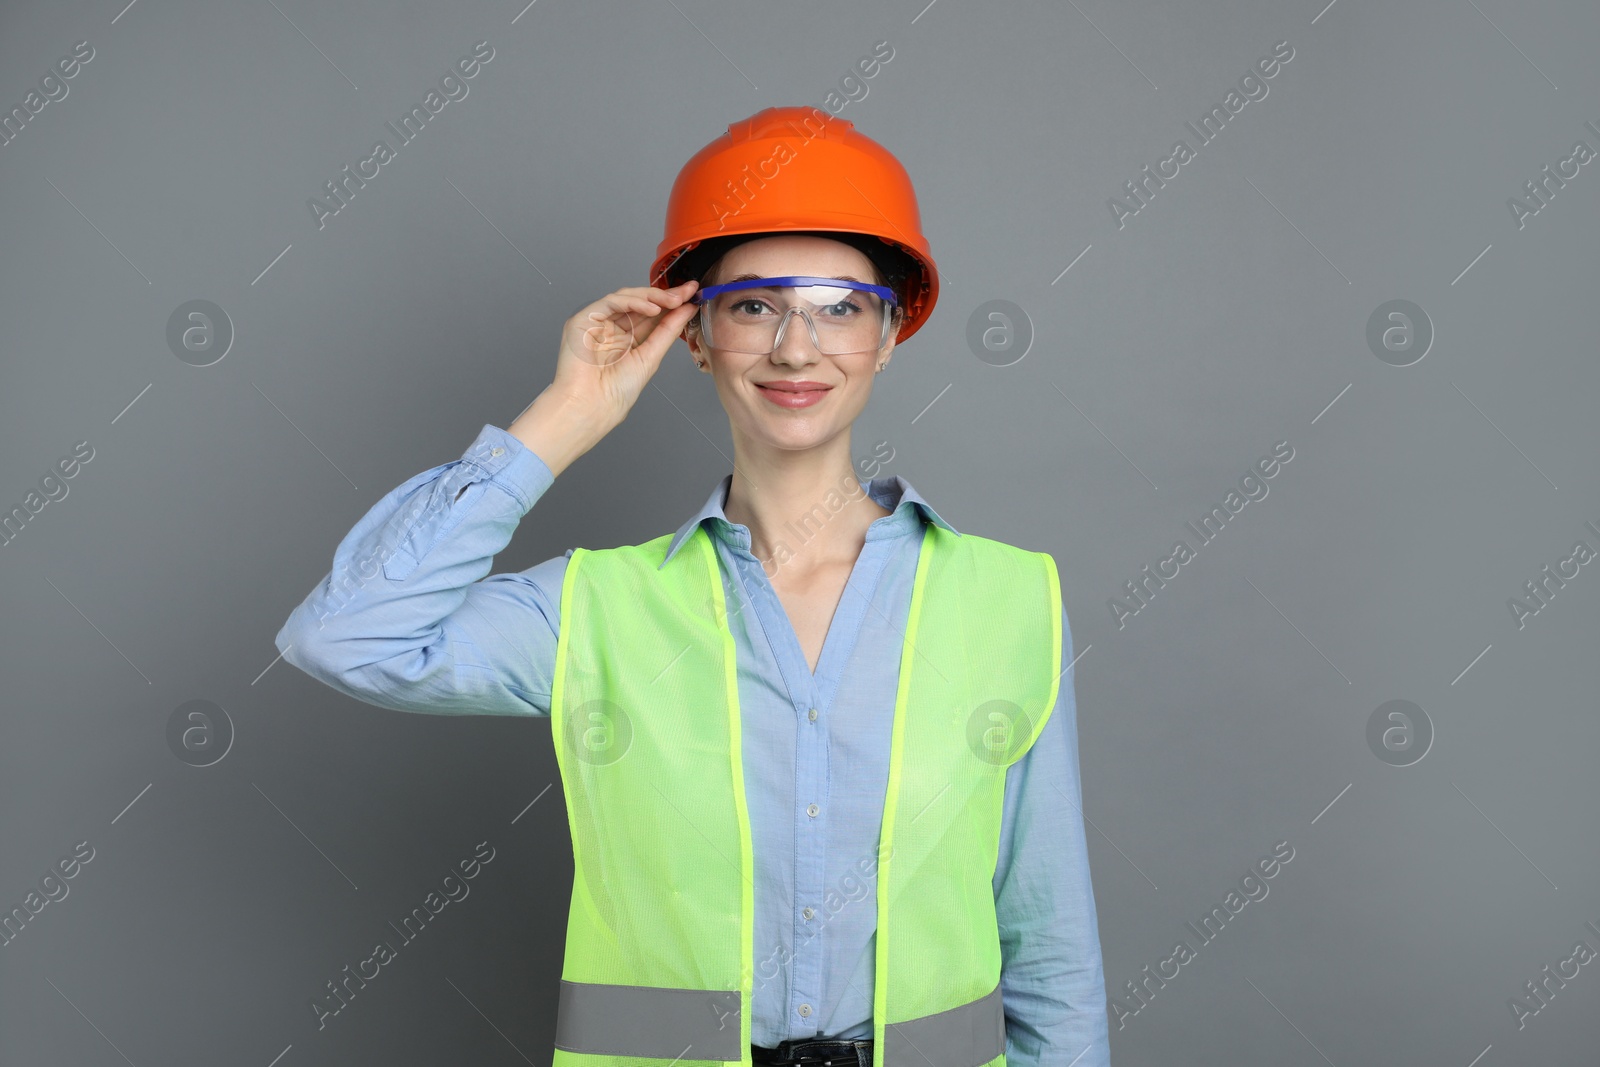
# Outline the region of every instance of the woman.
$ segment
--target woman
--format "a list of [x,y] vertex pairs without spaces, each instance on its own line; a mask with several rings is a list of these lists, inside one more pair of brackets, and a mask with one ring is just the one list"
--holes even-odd
[[[693,157],[677,178],[650,286],[621,288],[582,309],[565,323],[553,381],[505,431],[487,424],[463,458],[412,478],[371,510],[337,548],[332,573],[297,608],[276,638],[285,659],[342,692],[381,706],[420,712],[549,715],[568,809],[575,870],[557,1018],[555,1066],[632,1064],[874,1064],[898,1067],[1109,1063],[1103,973],[1081,816],[1069,631],[1052,558],[954,530],[900,476],[858,481],[851,460],[851,428],[896,347],[926,321],[939,289],[908,176],[892,155],[841,120],[807,108],[771,108],[736,124]],[[733,470],[679,530],[640,545],[569,552],[521,573],[484,576],[522,518],[564,470],[622,422],[678,336],[715,385],[733,430]]]

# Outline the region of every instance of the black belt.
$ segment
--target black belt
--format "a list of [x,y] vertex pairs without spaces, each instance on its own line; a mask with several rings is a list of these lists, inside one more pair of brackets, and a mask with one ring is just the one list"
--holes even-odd
[[869,1039],[842,1040],[838,1039],[802,1039],[782,1041],[776,1049],[751,1045],[753,1063],[783,1067],[814,1067],[855,1067],[859,1064],[871,1065],[873,1040]]

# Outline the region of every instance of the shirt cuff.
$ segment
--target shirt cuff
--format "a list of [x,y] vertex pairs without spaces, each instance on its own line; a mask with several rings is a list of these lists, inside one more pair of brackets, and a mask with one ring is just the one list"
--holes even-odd
[[511,433],[491,424],[485,424],[472,444],[463,454],[462,460],[472,464],[487,475],[484,480],[497,486],[517,500],[523,514],[529,511],[554,481],[555,475],[543,460]]

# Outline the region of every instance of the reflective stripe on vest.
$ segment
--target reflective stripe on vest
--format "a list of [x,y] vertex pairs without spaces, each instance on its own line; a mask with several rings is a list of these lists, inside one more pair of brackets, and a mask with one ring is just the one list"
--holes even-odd
[[[563,587],[550,716],[573,842],[574,868],[553,1067],[618,1067],[654,1060],[680,1067],[750,1064],[750,1007],[754,988],[752,844],[745,794],[735,650],[716,551],[702,526],[663,567],[671,534],[637,546],[571,554]],[[1054,561],[1043,554],[925,524],[901,655],[883,820],[876,862],[877,915],[873,1010],[876,1067],[1004,1067],[1005,1033],[993,891],[1006,769],[1028,752],[1055,706],[1062,665],[1060,588]]]
[[562,980],[555,1043],[558,1050],[596,1055],[675,1059],[688,1052],[697,1058],[725,1061],[740,1060],[739,1027],[718,1027],[719,1019],[739,1014],[739,990],[719,991],[576,983]]

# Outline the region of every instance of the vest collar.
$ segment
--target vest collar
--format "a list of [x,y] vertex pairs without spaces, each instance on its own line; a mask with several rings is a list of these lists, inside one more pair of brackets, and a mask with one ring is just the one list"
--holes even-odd
[[[892,514],[874,521],[867,535],[868,539],[902,535],[918,529],[926,521],[959,536],[959,532],[942,519],[903,477],[895,475],[871,480],[864,487],[873,500],[881,506],[892,510]],[[661,565],[665,566],[697,527],[705,522],[708,535],[722,538],[748,551],[749,533],[747,527],[729,522],[723,508],[733,475],[729,474],[723,477],[700,509],[678,529]]]

